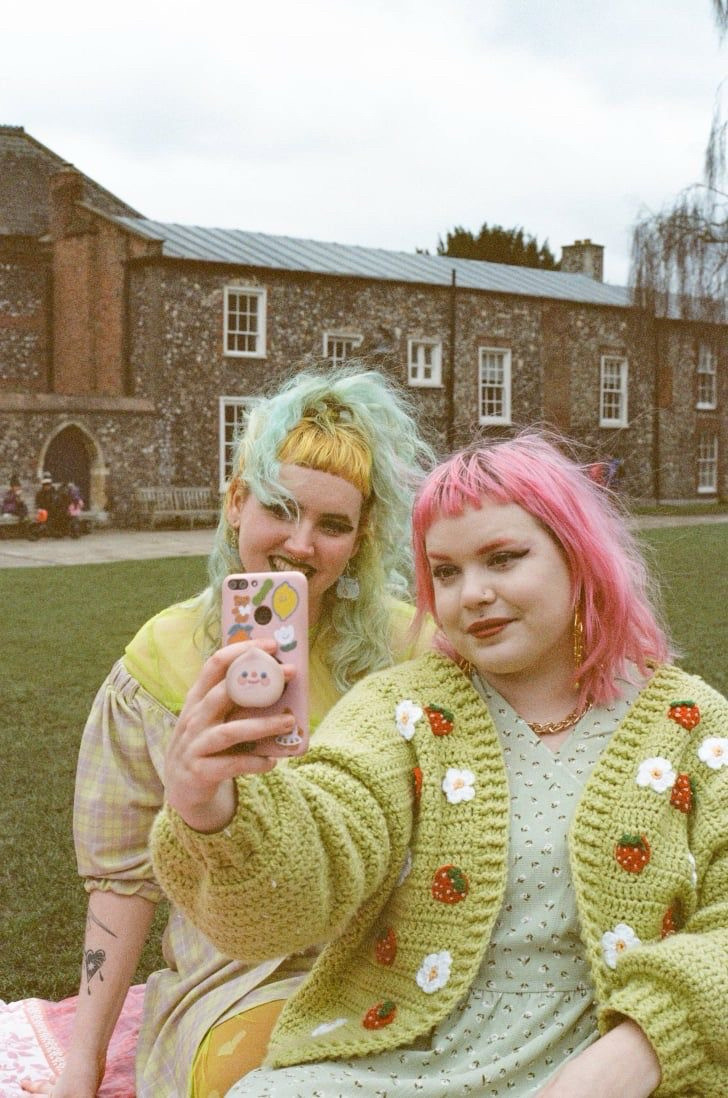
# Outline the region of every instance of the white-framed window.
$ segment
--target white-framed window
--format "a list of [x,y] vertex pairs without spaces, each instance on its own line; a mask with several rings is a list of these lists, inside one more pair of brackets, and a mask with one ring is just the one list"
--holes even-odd
[[624,356],[610,355],[602,355],[601,360],[600,393],[600,416],[599,423],[600,427],[623,427],[628,425],[628,361]]
[[323,337],[323,356],[330,361],[332,366],[336,366],[346,361],[362,343],[363,339],[362,335],[349,332],[325,331]]
[[479,347],[479,424],[511,424],[511,349]]
[[219,401],[219,472],[220,490],[222,491],[232,474],[235,443],[244,424],[245,414],[255,402],[257,398],[249,397],[236,397],[220,396]]
[[408,339],[408,382],[410,386],[427,387],[439,387],[442,383],[442,344],[440,340],[432,339]]
[[716,357],[711,348],[705,344],[700,344],[698,351],[697,380],[697,395],[696,408],[701,409],[715,409],[717,405],[717,378]]
[[716,435],[703,434],[699,436],[697,458],[697,493],[717,493],[718,479],[718,439]]
[[244,286],[226,286],[224,296],[224,352],[226,356],[247,357],[266,357],[266,289]]

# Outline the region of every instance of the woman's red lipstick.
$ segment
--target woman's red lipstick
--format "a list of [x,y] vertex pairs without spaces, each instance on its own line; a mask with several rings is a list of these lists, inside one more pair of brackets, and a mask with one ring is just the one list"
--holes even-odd
[[496,634],[512,621],[512,619],[506,618],[491,618],[489,619],[480,619],[470,625],[467,629],[468,634],[478,637],[488,637]]

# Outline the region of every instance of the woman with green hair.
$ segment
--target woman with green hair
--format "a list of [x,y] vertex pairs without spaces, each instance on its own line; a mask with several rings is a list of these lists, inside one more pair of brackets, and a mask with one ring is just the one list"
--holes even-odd
[[[53,1083],[26,1084],[26,1090],[62,1098],[93,1098],[103,1080],[107,1047],[162,893],[153,874],[147,843],[151,823],[163,802],[162,759],[192,686],[199,693],[203,664],[221,645],[220,603],[223,580],[232,572],[296,569],[307,576],[309,593],[310,719],[312,732],[334,702],[365,674],[412,657],[430,645],[428,628],[416,640],[411,633],[413,611],[406,599],[410,571],[409,522],[413,492],[433,454],[419,434],[405,396],[378,372],[344,368],[299,374],[273,396],[255,403],[239,440],[209,563],[209,585],[202,593],[155,616],[136,634],[98,693],[83,736],[77,773],[74,829],[78,866],[89,896],[81,992],[65,1068]],[[269,1034],[284,1002],[309,970],[313,957],[278,958],[252,968],[222,955],[173,907],[163,940],[167,969],[153,973],[147,984],[137,1055],[137,1098],[211,1098],[261,1062]],[[247,721],[281,722],[269,735],[287,731],[287,717],[251,717]],[[273,764],[260,757],[261,772]]]

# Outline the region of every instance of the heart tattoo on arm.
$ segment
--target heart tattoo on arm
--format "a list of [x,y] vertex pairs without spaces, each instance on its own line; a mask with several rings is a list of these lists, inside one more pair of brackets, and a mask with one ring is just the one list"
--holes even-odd
[[100,982],[103,982],[103,977],[101,969],[106,959],[106,954],[103,949],[93,950],[88,949],[85,953],[85,967],[87,983],[87,994],[91,994],[90,984],[94,976],[98,974]]

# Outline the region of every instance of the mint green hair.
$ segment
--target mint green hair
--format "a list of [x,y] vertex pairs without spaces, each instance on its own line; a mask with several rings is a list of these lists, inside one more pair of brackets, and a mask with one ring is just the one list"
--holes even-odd
[[234,449],[233,468],[208,564],[211,598],[205,625],[212,646],[219,644],[221,588],[226,575],[241,570],[236,533],[227,522],[227,506],[237,488],[243,487],[265,503],[279,502],[291,507],[292,501],[279,481],[279,455],[288,437],[302,420],[311,421],[317,433],[344,422],[363,442],[371,454],[370,493],[363,506],[362,535],[356,555],[349,563],[348,574],[359,580],[360,592],[357,600],[338,599],[335,586],[325,593],[319,624],[321,640],[328,648],[331,674],[338,690],[344,691],[363,675],[389,665],[392,659],[389,643],[389,596],[408,597],[411,574],[410,519],[414,491],[435,458],[428,444],[421,438],[407,396],[380,373],[351,366],[298,373],[274,395],[253,404]]

